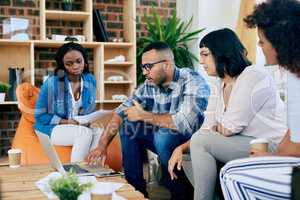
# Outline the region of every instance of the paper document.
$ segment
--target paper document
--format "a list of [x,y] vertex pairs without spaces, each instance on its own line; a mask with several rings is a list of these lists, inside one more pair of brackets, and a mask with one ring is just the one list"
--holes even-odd
[[112,110],[99,110],[97,111],[96,111],[87,115],[79,116],[75,116],[74,119],[75,120],[79,122],[81,124],[85,124],[90,123],[105,116],[106,115],[112,112]]
[[97,182],[92,189],[91,192],[95,194],[111,194],[119,189],[123,186],[124,186],[124,183],[112,182]]

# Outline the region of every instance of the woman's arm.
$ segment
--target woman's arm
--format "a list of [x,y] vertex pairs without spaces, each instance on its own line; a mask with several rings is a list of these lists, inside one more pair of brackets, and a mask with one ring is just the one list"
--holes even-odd
[[182,162],[183,153],[188,153],[190,149],[190,140],[188,140],[188,141],[180,145],[176,148],[175,149],[172,154],[170,160],[169,158],[168,166],[168,170],[172,180],[175,179],[177,179],[177,177],[173,170],[174,170],[175,165],[177,164],[177,170],[181,170]]
[[300,143],[296,143],[291,141],[290,136],[290,131],[289,129],[283,139],[278,146],[278,149],[275,155],[284,156],[291,156],[300,157]]
[[54,111],[51,112],[50,110],[54,110],[48,107],[53,105],[50,104],[53,103],[54,103],[53,100],[52,96],[53,94],[52,88],[54,84],[54,80],[53,77],[51,77],[43,84],[40,90],[39,96],[36,104],[35,111],[35,117],[36,123],[42,124],[44,125],[55,124],[59,124],[61,117],[55,115]]
[[217,124],[214,128],[216,129],[214,130],[220,133],[225,136],[230,136],[234,134],[233,132],[223,126],[221,123],[217,122]]
[[251,156],[253,157],[268,156],[289,156],[300,157],[300,143],[296,143],[291,141],[290,136],[290,130],[288,130],[286,134],[278,146],[277,151],[278,152],[271,153],[256,151],[251,152]]

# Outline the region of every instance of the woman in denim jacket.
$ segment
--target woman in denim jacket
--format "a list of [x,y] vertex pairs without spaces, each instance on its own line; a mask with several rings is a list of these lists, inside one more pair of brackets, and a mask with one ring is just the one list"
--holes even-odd
[[56,54],[56,59],[57,67],[54,72],[54,75],[48,78],[42,86],[40,92],[35,111],[35,128],[37,133],[49,135],[51,141],[54,145],[73,146],[71,156],[71,162],[78,162],[83,161],[85,157],[95,142],[96,145],[102,131],[99,129],[92,129],[85,125],[81,125],[73,118],[80,115],[85,115],[95,111],[96,83],[94,76],[89,71],[87,51],[79,44],[71,42],[63,45],[59,48]]

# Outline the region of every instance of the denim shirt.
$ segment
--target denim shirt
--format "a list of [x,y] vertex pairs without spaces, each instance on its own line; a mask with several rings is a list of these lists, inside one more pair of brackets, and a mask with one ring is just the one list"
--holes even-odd
[[[71,97],[69,89],[69,81],[66,74],[61,82],[58,76],[52,76],[48,78],[46,82],[42,85],[37,103],[36,102],[35,115],[35,123],[34,128],[37,130],[50,136],[53,128],[58,125],[61,119],[70,119],[72,111],[72,106]],[[93,75],[89,73],[82,74],[83,88],[81,96],[82,98],[82,106],[79,110],[79,115],[85,115],[95,111],[96,105],[95,106],[96,94],[96,83],[95,79]]]

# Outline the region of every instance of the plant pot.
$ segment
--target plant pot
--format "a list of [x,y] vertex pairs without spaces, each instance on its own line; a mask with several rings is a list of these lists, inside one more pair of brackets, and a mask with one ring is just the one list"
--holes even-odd
[[5,100],[5,93],[0,93],[0,102],[4,102]]
[[63,10],[68,11],[72,11],[72,4],[68,3],[63,3],[62,6]]

